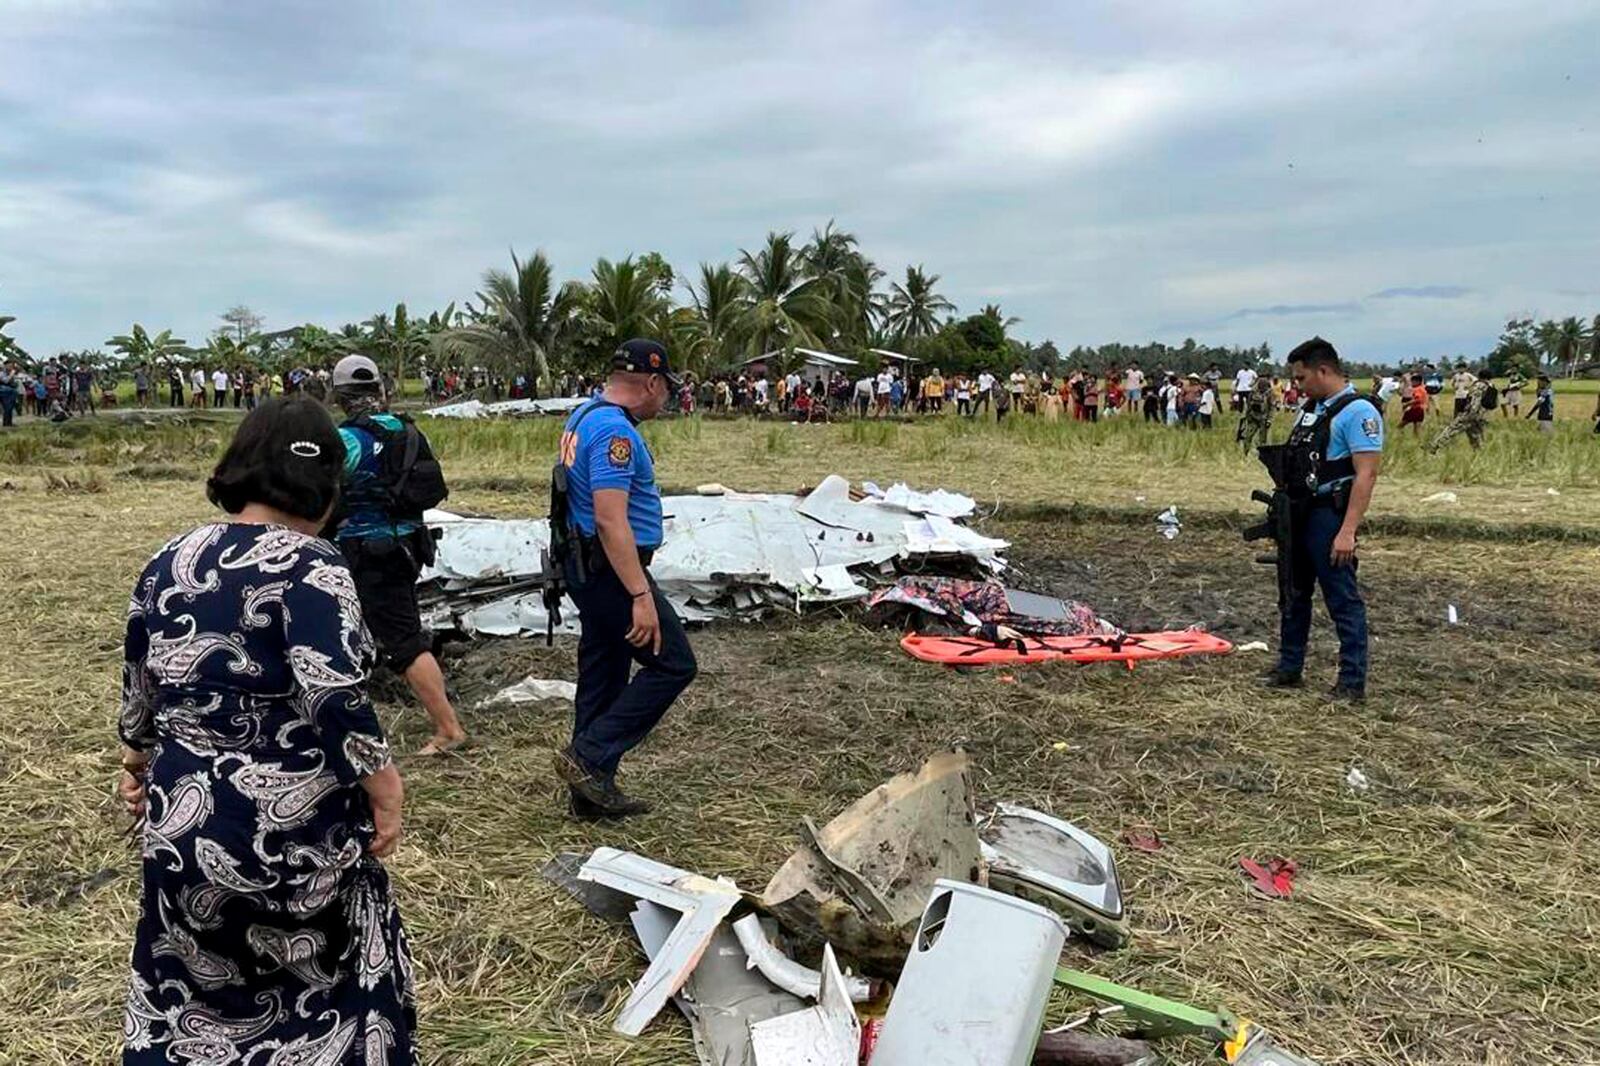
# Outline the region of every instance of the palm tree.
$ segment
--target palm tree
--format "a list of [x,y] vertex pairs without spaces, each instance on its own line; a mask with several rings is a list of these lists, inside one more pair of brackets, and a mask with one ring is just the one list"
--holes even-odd
[[106,343],[120,355],[124,361],[137,365],[146,363],[161,366],[184,354],[187,348],[185,340],[173,337],[170,329],[151,336],[142,325],[135,323],[128,334],[111,337]]
[[1007,331],[1013,326],[1019,324],[1022,320],[1015,316],[1004,316],[998,304],[986,304],[979,313],[983,316],[999,323],[1003,331]]
[[483,308],[475,314],[475,320],[437,334],[437,343],[447,354],[464,353],[506,369],[525,369],[535,382],[548,381],[552,361],[571,323],[582,292],[574,282],[555,288],[550,264],[541,251],[523,262],[512,252],[513,272],[490,268],[483,277],[484,288],[476,296]]
[[891,331],[898,341],[904,341],[930,335],[938,330],[938,314],[953,312],[956,306],[934,290],[941,276],[928,274],[919,266],[907,267],[905,284],[892,283],[888,309],[888,321]]
[[0,315],[0,364],[3,364],[6,360],[18,358],[27,358],[27,353],[23,351],[13,338],[6,336],[3,332],[8,325],[16,320],[15,316]]
[[700,263],[700,285],[689,287],[693,314],[689,347],[706,367],[724,367],[732,362],[749,328],[749,316],[752,304],[748,282],[725,262],[715,265]]
[[741,249],[738,268],[750,287],[749,327],[747,349],[753,355],[761,355],[780,347],[791,350],[796,344],[819,345],[831,334],[836,313],[825,279],[804,276],[802,259],[793,246],[793,233],[768,233],[766,245],[754,253]]
[[366,324],[371,344],[377,353],[393,362],[396,391],[403,394],[407,366],[421,363],[432,346],[432,336],[442,328],[437,311],[430,319],[418,319],[411,316],[405,303],[396,304],[392,319],[384,313],[375,314]]
[[836,229],[831,219],[823,229],[813,231],[812,239],[801,251],[806,276],[825,282],[835,309],[833,339],[848,346],[865,347],[872,340],[876,325],[883,319],[884,297],[875,289],[884,273],[859,251],[857,239],[854,234]]
[[1565,364],[1569,378],[1575,375],[1577,364],[1585,345],[1590,339],[1589,329],[1582,320],[1574,316],[1570,316],[1560,321],[1544,321],[1538,326],[1536,335],[1542,352],[1553,367]]
[[614,263],[604,258],[598,260],[592,272],[593,281],[590,287],[593,314],[609,333],[609,344],[618,345],[630,338],[663,333],[668,302],[659,286],[659,274],[655,268],[628,257]]

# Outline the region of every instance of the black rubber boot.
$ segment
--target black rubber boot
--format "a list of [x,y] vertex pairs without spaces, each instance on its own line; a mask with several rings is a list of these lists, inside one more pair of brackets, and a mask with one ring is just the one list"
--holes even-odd
[[1341,701],[1353,703],[1363,703],[1366,699],[1365,689],[1342,684],[1335,684],[1326,695],[1328,699],[1334,701]]

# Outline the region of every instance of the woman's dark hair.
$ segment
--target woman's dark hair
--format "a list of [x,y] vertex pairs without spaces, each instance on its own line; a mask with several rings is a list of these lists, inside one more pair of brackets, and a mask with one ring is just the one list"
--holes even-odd
[[232,515],[251,503],[262,504],[301,518],[320,521],[338,499],[344,460],[344,446],[326,408],[314,399],[298,398],[268,398],[245,417],[207,482],[207,499]]

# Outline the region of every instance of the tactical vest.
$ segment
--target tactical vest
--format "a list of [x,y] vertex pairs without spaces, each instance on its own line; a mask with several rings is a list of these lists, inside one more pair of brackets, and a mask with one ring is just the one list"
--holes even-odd
[[1365,397],[1352,393],[1340,396],[1318,414],[1315,409],[1315,402],[1309,402],[1299,415],[1284,445],[1285,477],[1285,491],[1295,500],[1306,500],[1316,496],[1320,486],[1354,477],[1355,470],[1352,458],[1327,459],[1326,454],[1331,436],[1331,427],[1336,416],[1352,403],[1367,401]]

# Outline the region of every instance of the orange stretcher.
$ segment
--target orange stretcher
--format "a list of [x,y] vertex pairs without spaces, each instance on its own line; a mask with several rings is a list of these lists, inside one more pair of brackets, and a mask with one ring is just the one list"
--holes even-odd
[[1196,655],[1228,654],[1234,649],[1231,642],[1198,629],[1137,634],[1024,637],[1018,640],[996,642],[980,637],[909,634],[902,639],[901,646],[915,659],[957,667],[1005,666],[1063,660],[1082,663],[1125,662],[1130,669],[1141,661]]

